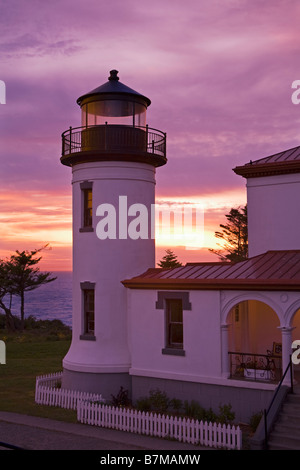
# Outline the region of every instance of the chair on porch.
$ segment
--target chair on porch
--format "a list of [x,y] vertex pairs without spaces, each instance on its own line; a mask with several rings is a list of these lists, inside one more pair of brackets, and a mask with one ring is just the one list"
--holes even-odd
[[282,357],[282,344],[277,342],[273,342],[272,351],[268,350],[267,351],[268,355],[270,355],[276,357]]
[[273,371],[277,380],[281,378],[282,370],[282,344],[277,342],[273,342],[272,350],[267,350],[267,355],[268,365]]

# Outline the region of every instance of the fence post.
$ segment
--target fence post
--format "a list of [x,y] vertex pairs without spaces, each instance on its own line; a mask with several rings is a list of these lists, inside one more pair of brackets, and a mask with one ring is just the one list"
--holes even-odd
[[214,440],[217,448],[222,442],[222,437],[221,426],[220,422],[217,426],[217,423],[214,423]]
[[207,421],[205,421],[204,426],[204,443],[207,445],[209,445],[209,440],[208,425]]
[[226,438],[224,444],[225,442],[226,448],[227,446],[231,449],[234,449],[235,437],[235,430],[233,426],[232,430],[229,424],[228,424],[225,430],[225,434]]

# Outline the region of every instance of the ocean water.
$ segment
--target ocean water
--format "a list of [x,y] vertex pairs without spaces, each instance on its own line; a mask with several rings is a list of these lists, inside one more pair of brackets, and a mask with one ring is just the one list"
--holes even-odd
[[[59,319],[65,324],[71,327],[72,325],[72,272],[52,272],[51,274],[57,277],[57,280],[39,287],[33,291],[25,293],[25,318],[32,314],[36,319],[49,320]],[[15,315],[20,316],[20,302],[18,298],[14,296],[12,308],[12,313]]]

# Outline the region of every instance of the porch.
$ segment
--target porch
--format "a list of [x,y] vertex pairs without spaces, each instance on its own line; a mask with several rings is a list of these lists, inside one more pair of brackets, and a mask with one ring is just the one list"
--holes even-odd
[[[224,316],[224,322],[221,328],[222,340],[223,376],[237,380],[276,384],[280,381],[293,352],[292,345],[293,341],[299,338],[300,322],[300,315],[299,302],[294,293],[285,294],[279,291],[266,294],[255,292],[240,293],[236,296],[232,291],[232,301],[227,304],[227,312]],[[293,367],[294,381],[299,370],[300,365]]]
[[[231,351],[227,353],[229,354],[230,373],[229,378],[237,380],[254,381],[273,383],[278,383],[282,377],[282,360],[281,351],[276,352],[270,351],[265,354],[258,354],[242,352],[233,352]],[[278,344],[277,348],[281,348]]]

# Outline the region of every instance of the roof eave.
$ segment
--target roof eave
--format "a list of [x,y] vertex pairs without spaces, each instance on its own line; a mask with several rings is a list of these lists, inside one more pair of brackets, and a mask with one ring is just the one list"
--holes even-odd
[[162,290],[166,289],[173,290],[240,290],[265,290],[299,291],[300,287],[300,280],[282,280],[278,279],[274,280],[254,279],[203,279],[199,280],[181,279],[160,279],[153,280],[145,278],[135,278],[122,281],[122,283],[126,288],[133,289],[143,289]]
[[233,170],[235,173],[245,178],[250,178],[267,176],[276,175],[296,173],[300,173],[300,161],[296,160],[298,161],[278,162],[261,164],[249,163],[245,165],[235,167]]

